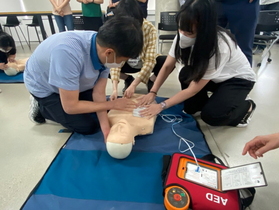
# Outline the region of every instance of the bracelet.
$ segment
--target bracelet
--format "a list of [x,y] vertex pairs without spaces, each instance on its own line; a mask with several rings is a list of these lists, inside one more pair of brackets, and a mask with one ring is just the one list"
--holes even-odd
[[162,110],[163,110],[167,109],[167,105],[165,101],[164,101],[160,103]]
[[157,92],[153,91],[149,91],[149,93],[153,93],[153,94],[157,95]]

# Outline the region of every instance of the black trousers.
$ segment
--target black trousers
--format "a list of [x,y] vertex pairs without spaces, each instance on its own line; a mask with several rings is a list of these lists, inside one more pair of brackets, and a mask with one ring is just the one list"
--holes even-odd
[[[152,72],[153,72],[155,76],[157,76],[166,59],[166,56],[158,56],[156,59],[156,65],[154,67]],[[142,69],[137,69],[133,68],[126,62],[121,69],[121,73],[136,73],[140,71]]]
[[[63,108],[61,102],[59,94],[54,93],[47,97],[43,98],[39,98],[35,96],[34,97],[38,102],[39,103],[40,111],[43,117],[61,124],[62,125],[66,128],[78,133],[85,134],[91,134],[97,132],[100,128],[96,113],[78,114],[73,114],[71,115],[66,113]],[[81,93],[80,92],[79,100],[93,101],[92,96],[92,89]]]
[[[195,95],[184,102],[184,111],[189,114],[193,114],[201,110],[201,119],[208,124],[214,126],[223,126],[225,125],[234,126],[238,125],[248,111],[251,105],[249,101],[245,100],[247,96],[253,87],[254,86],[254,82],[243,79],[237,78],[233,78],[220,83],[215,83],[211,81],[199,92]],[[184,82],[188,78],[187,74],[188,74],[187,67],[183,67],[180,72],[179,77],[179,82],[180,80],[182,90],[188,88],[190,82]],[[212,94],[209,98],[208,91],[212,92]]]
[[103,21],[101,17],[87,17],[83,16],[84,24],[84,30],[87,30],[98,31],[101,26],[103,25]]

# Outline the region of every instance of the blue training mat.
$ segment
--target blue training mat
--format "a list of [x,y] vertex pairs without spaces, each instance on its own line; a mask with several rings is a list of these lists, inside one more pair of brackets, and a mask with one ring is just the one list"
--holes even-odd
[[21,83],[25,82],[23,80],[23,73],[20,73],[14,76],[10,76],[6,75],[4,71],[0,70],[0,83]]
[[[29,210],[92,210],[164,210],[162,191],[163,189],[161,174],[163,166],[163,155],[170,155],[180,150],[178,149],[179,139],[172,132],[172,123],[167,123],[158,115],[155,125],[153,135],[137,136],[135,145],[132,152],[126,159],[120,160],[110,157],[106,150],[102,133],[100,132],[90,135],[84,135],[73,133],[65,145],[60,151],[41,180],[20,209]],[[174,126],[175,131],[183,137],[195,143],[193,150],[195,154],[198,158],[211,153],[202,133],[198,127],[197,123],[192,116],[182,113],[182,103],[164,111],[162,114],[171,114],[180,115],[184,118],[182,122]],[[182,150],[187,149],[187,145],[182,143]],[[157,102],[163,101],[163,98],[156,98]],[[191,155],[190,150],[186,154]]]

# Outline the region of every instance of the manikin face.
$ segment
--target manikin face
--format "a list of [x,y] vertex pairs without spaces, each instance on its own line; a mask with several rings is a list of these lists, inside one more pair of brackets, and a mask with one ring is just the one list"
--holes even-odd
[[127,157],[131,152],[134,142],[133,128],[131,126],[125,119],[122,119],[119,121],[114,125],[112,127],[108,136],[106,146],[107,150],[110,155],[111,156],[118,159],[123,159]]
[[107,140],[107,142],[110,142],[124,144],[130,143],[134,141],[133,129],[129,123],[124,119],[122,119],[112,126],[109,134]]

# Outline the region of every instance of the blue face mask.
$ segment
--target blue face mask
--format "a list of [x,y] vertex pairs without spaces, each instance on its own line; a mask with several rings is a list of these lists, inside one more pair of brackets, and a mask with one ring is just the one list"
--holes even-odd
[[123,66],[124,65],[124,61],[120,62],[121,63],[116,63],[116,57],[114,52],[114,62],[112,63],[108,63],[107,60],[107,55],[106,57],[106,61],[104,65],[108,68],[110,69],[111,68],[119,68]]
[[196,38],[192,38],[188,37],[181,33],[179,33],[180,37],[179,45],[181,49],[182,48],[183,49],[191,46],[195,44]]

